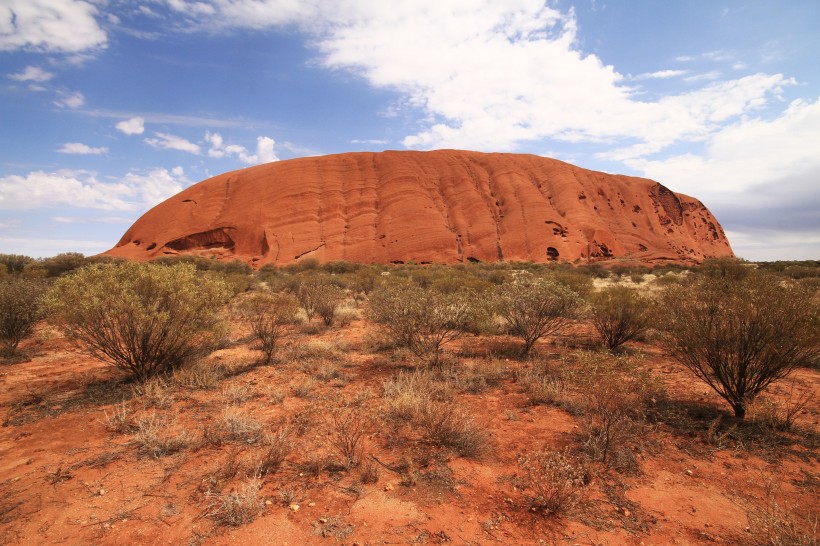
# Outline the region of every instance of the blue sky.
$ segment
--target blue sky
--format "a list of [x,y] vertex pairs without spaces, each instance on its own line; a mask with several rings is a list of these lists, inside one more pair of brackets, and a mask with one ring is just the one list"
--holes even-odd
[[815,0],[764,1],[442,0],[0,0],[0,252],[45,256],[72,250],[94,255],[113,246],[131,223],[150,207],[192,184],[219,173],[260,163],[303,156],[362,150],[453,148],[541,154],[607,172],[644,176],[702,200],[721,221],[738,256],[753,260],[820,259],[820,6]]

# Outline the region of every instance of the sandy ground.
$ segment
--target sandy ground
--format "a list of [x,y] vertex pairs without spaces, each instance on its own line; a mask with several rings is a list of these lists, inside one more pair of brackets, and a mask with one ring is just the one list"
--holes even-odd
[[[581,326],[559,338],[540,342],[533,359],[521,360],[513,356],[514,339],[468,337],[448,348],[452,367],[470,368],[492,361],[500,379],[480,392],[456,391],[451,396],[487,434],[487,453],[472,459],[428,442],[409,426],[392,424],[385,416],[383,381],[417,364],[408,354],[374,349],[370,324],[359,319],[344,327],[291,335],[274,366],[253,366],[259,357],[241,330],[233,331],[231,344],[208,357],[204,364],[221,368],[227,375],[202,388],[175,384],[140,389],[122,380],[116,371],[84,354],[48,325],[41,325],[33,338],[22,344],[22,361],[0,364],[0,544],[485,544],[648,545],[753,544],[777,523],[800,525],[818,514],[818,393],[820,373],[802,369],[768,397],[783,404],[798,391],[809,400],[791,432],[733,427],[724,403],[649,340],[628,344],[629,357],[663,384],[667,393],[664,412],[642,424],[640,432],[625,443],[633,461],[626,470],[590,461],[580,503],[566,513],[549,515],[531,509],[531,492],[521,486],[519,457],[534,450],[571,449],[582,460],[583,418],[558,405],[531,405],[515,374],[545,361],[560,362],[591,346],[590,333]],[[331,420],[353,406],[364,423],[358,465],[343,468]],[[264,435],[287,429],[292,447],[282,466],[253,481],[267,448]],[[256,484],[257,503],[246,523],[231,526],[224,503],[231,493],[239,494]],[[236,425],[231,434],[214,432],[232,416]],[[154,445],[145,439],[154,430]]]

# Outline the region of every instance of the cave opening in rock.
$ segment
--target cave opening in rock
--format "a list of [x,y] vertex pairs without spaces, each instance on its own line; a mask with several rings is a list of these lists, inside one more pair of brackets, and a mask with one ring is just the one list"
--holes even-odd
[[557,249],[553,247],[548,247],[546,251],[547,257],[551,260],[557,260],[559,256],[559,253]]

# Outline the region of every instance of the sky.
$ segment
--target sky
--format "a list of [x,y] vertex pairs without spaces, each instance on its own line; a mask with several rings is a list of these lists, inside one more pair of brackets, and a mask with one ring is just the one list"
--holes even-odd
[[142,213],[190,185],[220,173],[271,161],[351,151],[458,149],[539,154],[594,170],[652,178],[675,191],[699,198],[721,222],[737,255],[748,260],[820,259],[820,4],[815,0],[762,1],[676,0],[15,0],[0,0],[0,252],[45,257],[72,250],[90,255],[110,249]]

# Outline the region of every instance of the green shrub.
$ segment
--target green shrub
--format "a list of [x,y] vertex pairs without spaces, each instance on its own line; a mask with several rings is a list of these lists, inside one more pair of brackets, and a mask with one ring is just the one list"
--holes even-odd
[[407,347],[415,354],[433,364],[438,363],[444,345],[461,337],[468,332],[478,329],[482,320],[483,313],[479,305],[479,297],[473,292],[469,291],[449,293],[444,293],[434,290],[427,290],[412,284],[398,284],[381,288],[370,295],[368,312],[369,318],[380,324],[397,345]]
[[667,346],[675,357],[696,376],[707,384],[729,403],[738,419],[745,418],[747,406],[759,393],[773,383],[785,377],[798,366],[810,366],[820,354],[820,318],[814,293],[799,285],[783,283],[781,279],[768,274],[730,268],[726,274],[718,268],[715,274],[703,275],[684,286],[673,286],[666,289],[662,299]]
[[255,292],[240,300],[236,307],[237,314],[250,328],[260,347],[265,356],[265,363],[270,363],[279,341],[286,332],[288,326],[294,324],[298,306],[294,297],[288,294],[279,294],[266,291]]
[[565,327],[570,321],[579,316],[583,306],[583,301],[576,293],[565,286],[548,280],[521,279],[515,282],[500,286],[496,292],[496,310],[505,320],[511,333],[522,338],[525,343],[524,354],[527,355],[536,341]]
[[0,343],[6,356],[13,356],[16,351],[18,344],[30,334],[34,326],[42,317],[40,301],[46,287],[42,281],[11,277],[0,281]]
[[46,271],[48,277],[58,277],[66,273],[79,268],[86,264],[87,260],[82,253],[72,252],[67,252],[48,258],[42,260],[40,264]]
[[114,264],[97,264],[76,271],[59,279],[45,298],[50,319],[68,334],[84,343],[92,355],[142,380],[157,374],[171,371],[209,350],[220,340],[224,324],[219,312],[230,294],[224,282],[215,277],[198,274],[193,265],[158,266],[144,263],[125,262]]
[[615,286],[589,296],[592,322],[604,345],[610,350],[615,350],[623,344],[643,334],[649,328],[651,317],[651,303],[627,287]]
[[332,326],[335,316],[335,311],[341,304],[345,296],[344,290],[332,282],[329,276],[316,274],[309,274],[295,280],[292,289],[309,322],[318,314],[326,326]]

